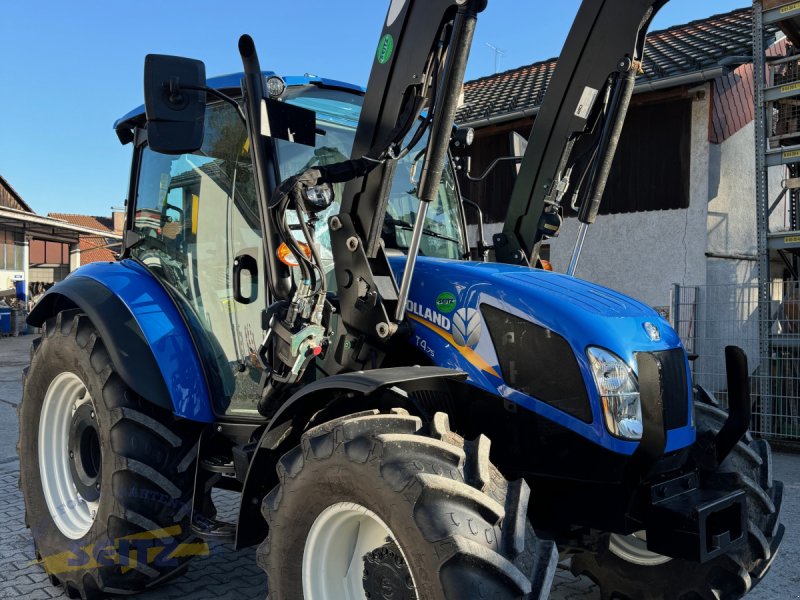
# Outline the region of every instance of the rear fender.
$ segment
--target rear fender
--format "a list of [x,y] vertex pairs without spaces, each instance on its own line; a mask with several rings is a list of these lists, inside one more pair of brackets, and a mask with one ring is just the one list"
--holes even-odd
[[[331,418],[378,407],[375,399],[382,392],[394,392],[394,397],[400,399],[412,391],[440,389],[450,381],[465,381],[466,373],[447,368],[414,366],[379,369],[342,374],[323,378],[304,387],[283,404],[262,434],[259,443],[251,461],[243,487],[237,531],[236,549],[262,542],[267,533],[266,524],[260,514],[261,499],[278,483],[275,467],[275,460],[298,443],[301,431],[296,433],[288,427],[293,423],[308,424],[314,415],[324,408],[332,411]],[[337,402],[342,409],[337,413]]]
[[50,289],[37,304],[27,319],[28,323],[40,328],[47,319],[68,308],[78,308],[87,314],[103,340],[116,371],[128,387],[148,401],[186,419],[206,423],[213,422],[209,391],[199,356],[188,328],[171,298],[161,285],[145,268],[130,260],[117,263],[95,263],[84,266]]

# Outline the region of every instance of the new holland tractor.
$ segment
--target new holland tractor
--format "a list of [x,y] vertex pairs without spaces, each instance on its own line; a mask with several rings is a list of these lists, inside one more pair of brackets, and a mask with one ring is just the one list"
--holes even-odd
[[[70,597],[93,598],[141,591],[183,571],[189,559],[223,543],[257,547],[272,600],[546,598],[559,560],[597,581],[604,598],[740,598],[764,576],[781,544],[781,483],[772,479],[769,446],[746,433],[750,414],[746,359],[740,349],[728,348],[728,413],[692,384],[687,356],[676,333],[656,312],[629,297],[571,277],[537,269],[539,243],[557,230],[562,198],[579,198],[585,224],[596,214],[642,55],[647,27],[664,0],[584,0],[542,105],[512,197],[505,231],[493,242],[497,262],[470,262],[463,206],[448,147],[465,136],[453,127],[475,23],[486,0],[391,0],[367,89],[320,77],[281,77],[261,70],[251,37],[239,40],[244,73],[207,80],[200,61],[152,54],[145,61],[145,103],[115,123],[118,139],[134,148],[121,261],[84,266],[47,292],[28,318],[43,334],[34,342],[20,412],[21,485],[38,560]],[[240,494],[238,517],[226,523],[213,502],[215,488]]]

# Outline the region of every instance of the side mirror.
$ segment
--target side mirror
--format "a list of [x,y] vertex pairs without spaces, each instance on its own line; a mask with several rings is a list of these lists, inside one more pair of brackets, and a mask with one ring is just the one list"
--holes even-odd
[[154,151],[166,154],[181,154],[194,152],[202,146],[204,137],[204,120],[206,105],[206,87],[205,66],[201,61],[180,57],[150,54],[145,57],[144,81],[145,109],[147,121],[148,146]]

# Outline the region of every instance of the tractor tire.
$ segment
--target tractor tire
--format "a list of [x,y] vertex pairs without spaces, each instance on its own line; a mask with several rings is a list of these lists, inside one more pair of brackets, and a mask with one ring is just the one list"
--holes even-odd
[[200,432],[196,424],[180,420],[136,395],[118,376],[98,332],[86,315],[77,310],[67,310],[48,320],[32,347],[31,364],[24,377],[23,397],[19,410],[20,487],[26,506],[26,523],[31,530],[37,557],[54,585],[62,585],[69,598],[93,599],[143,590],[182,570],[190,556],[204,551],[205,544],[192,544],[190,519],[197,446]]
[[[584,552],[573,557],[571,569],[574,575],[587,575],[599,586],[603,600],[617,599],[630,600],[735,600],[745,595],[764,577],[776,555],[784,533],[784,527],[779,521],[783,490],[783,483],[772,479],[771,449],[766,441],[752,438],[748,432],[731,452],[716,472],[708,475],[711,485],[720,490],[746,490],[748,512],[747,539],[743,547],[703,564],[657,555],[643,549],[644,544],[628,536],[605,536],[605,548],[599,552]],[[716,435],[727,417],[727,412],[696,401],[698,437]],[[619,547],[628,550],[627,554],[636,556],[636,560],[623,558]]]
[[395,409],[389,414],[371,411],[340,418],[305,431],[300,444],[282,457],[276,467],[280,483],[263,500],[262,512],[269,525],[269,535],[258,551],[258,561],[268,575],[269,600],[288,598],[314,600],[385,598],[425,600],[547,598],[558,558],[554,542],[537,539],[526,515],[530,490],[524,480],[508,482],[489,461],[489,440],[484,435],[469,443],[450,431],[446,414],[437,413],[429,427],[403,410]]

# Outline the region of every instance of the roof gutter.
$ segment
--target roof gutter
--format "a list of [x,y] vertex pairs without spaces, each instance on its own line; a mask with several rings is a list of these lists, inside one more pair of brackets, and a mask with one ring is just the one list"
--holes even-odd
[[[719,66],[687,74],[650,81],[641,81],[635,85],[634,94],[654,92],[670,88],[701,83],[715,79],[730,71],[730,67]],[[469,127],[477,129],[489,126],[527,118],[535,116],[539,111],[540,105],[504,114],[459,123],[459,127]]]
[[104,231],[72,224],[62,220],[35,215],[27,212],[0,206],[0,218],[4,217],[11,218],[20,222],[51,227],[74,232],[81,234],[113,239],[122,240],[122,235],[110,231]]

